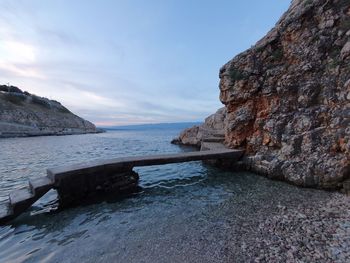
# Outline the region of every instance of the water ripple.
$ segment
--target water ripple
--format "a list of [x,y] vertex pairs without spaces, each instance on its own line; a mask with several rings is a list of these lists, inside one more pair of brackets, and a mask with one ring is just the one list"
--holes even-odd
[[[143,251],[143,247],[153,249],[152,242],[158,242],[157,247],[165,244],[167,248],[180,247],[193,241],[191,235],[203,237],[202,231],[214,226],[221,226],[234,219],[235,211],[226,207],[232,204],[243,204],[264,205],[267,200],[275,200],[271,197],[274,192],[279,197],[290,198],[292,190],[286,186],[249,174],[242,173],[236,174],[220,171],[197,162],[147,167],[142,167],[135,169],[140,175],[141,191],[125,199],[108,199],[96,203],[57,211],[57,192],[51,191],[41,199],[26,213],[7,226],[0,226],[0,262],[99,262],[123,261],[125,255],[134,255]],[[100,134],[53,137],[45,137],[10,139],[0,140],[0,201],[6,200],[9,191],[27,184],[28,178],[43,176],[47,167],[89,161],[95,159],[107,159],[129,155],[157,154],[193,150],[188,148],[181,148],[168,143],[180,130],[152,131],[119,131]],[[221,211],[230,211],[221,218]],[[211,243],[222,242],[222,237]],[[214,207],[216,212],[209,213]],[[128,261],[134,261],[129,256]],[[138,257],[134,262],[140,262]],[[259,198],[263,201],[256,202]]]

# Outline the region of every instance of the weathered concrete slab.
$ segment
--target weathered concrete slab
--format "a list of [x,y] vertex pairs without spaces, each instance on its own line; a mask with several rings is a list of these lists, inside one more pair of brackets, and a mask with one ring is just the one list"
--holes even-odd
[[73,205],[100,194],[104,194],[109,192],[117,195],[131,193],[136,191],[139,177],[132,169],[137,166],[145,166],[194,161],[203,160],[229,159],[233,161],[239,159],[244,152],[240,150],[231,150],[226,148],[221,144],[221,148],[209,151],[189,152],[173,154],[127,157],[81,163],[74,165],[64,166],[48,169],[48,177],[54,182],[54,186],[57,190],[59,195],[60,205],[66,206]]
[[[226,146],[221,143],[215,142],[202,142],[200,151],[212,151],[227,150]],[[236,160],[235,158],[234,160]]]
[[5,202],[7,203],[1,203],[0,206],[0,224],[6,223],[7,221],[11,220],[14,216],[14,214],[9,202]]
[[206,137],[208,138],[203,138],[203,140],[201,141],[206,142],[215,142],[220,143],[224,142],[224,138],[222,137]]
[[15,215],[21,213],[29,207],[34,203],[33,200],[35,197],[33,193],[31,191],[29,187],[12,191],[9,195],[10,203]]
[[60,207],[66,207],[79,204],[99,196],[104,196],[112,194],[114,196],[121,196],[130,194],[136,192],[138,189],[138,185],[139,175],[130,168],[129,170],[123,170],[111,172],[109,173],[102,171],[95,173],[78,173],[71,176],[60,177],[56,182],[57,186],[54,187],[57,189]]
[[15,205],[22,202],[26,200],[34,197],[33,193],[32,193],[28,187],[25,188],[19,189],[18,189],[11,192],[9,196],[11,204],[11,205]]
[[215,150],[192,152],[188,152],[173,154],[128,157],[97,161],[53,168],[47,170],[48,177],[56,183],[65,177],[81,174],[92,173],[120,171],[122,169],[128,169],[139,166],[147,166],[174,163],[215,159],[227,159],[238,160],[243,154],[243,150],[232,150],[224,148]]
[[[226,159],[220,158],[222,159],[216,159],[204,160],[205,163],[216,167],[220,167],[221,169],[225,169],[232,170],[233,165],[235,165],[240,161],[237,159]],[[201,151],[208,151],[228,149],[224,144],[217,142],[209,142],[205,141],[201,143]]]
[[31,179],[29,181],[29,185],[32,193],[35,195],[40,195],[49,191],[53,186],[53,182],[50,178],[46,177],[41,177],[37,178]]
[[214,137],[218,137],[225,138],[225,133],[224,132],[220,133],[218,132],[214,132],[216,133],[212,133],[213,138]]
[[27,187],[10,192],[9,197],[9,201],[0,205],[0,223],[2,224],[18,216],[22,213],[52,188],[54,183],[47,177],[42,177],[40,178],[30,179]]
[[117,158],[106,160],[100,160],[73,165],[53,168],[47,170],[48,177],[30,179],[28,187],[11,192],[9,196],[9,202],[4,204],[0,204],[0,223],[6,222],[18,216],[22,213],[47,192],[55,186],[59,194],[59,198],[65,202],[70,203],[88,198],[91,195],[102,192],[102,193],[115,192],[120,193],[132,191],[137,188],[139,177],[132,169],[137,166],[145,166],[194,161],[205,160],[213,160],[234,162],[240,158],[243,154],[243,150],[233,150],[225,148],[221,143],[211,142],[204,142],[203,144],[206,151],[178,153],[176,154],[170,154]]

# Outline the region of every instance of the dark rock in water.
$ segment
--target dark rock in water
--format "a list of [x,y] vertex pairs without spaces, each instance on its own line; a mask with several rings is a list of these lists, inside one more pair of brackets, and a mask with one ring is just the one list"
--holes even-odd
[[77,134],[94,133],[103,132],[99,129],[96,129],[95,125],[75,115],[57,101],[37,96],[23,91],[16,87],[12,86],[0,85],[0,138],[51,135],[62,135]]
[[[220,100],[225,106],[225,116],[218,122],[223,125],[226,146],[233,148],[245,148],[246,154],[244,160],[245,168],[275,179],[285,180],[296,185],[329,189],[342,189],[344,183],[350,176],[350,2],[338,0],[313,0],[307,1],[293,0],[289,9],[270,32],[253,47],[235,57],[220,69]],[[180,134],[179,142],[186,143],[201,144],[200,129],[195,127]]]

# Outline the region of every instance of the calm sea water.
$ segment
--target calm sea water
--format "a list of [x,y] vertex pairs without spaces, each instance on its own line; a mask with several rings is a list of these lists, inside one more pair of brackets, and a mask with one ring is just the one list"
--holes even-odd
[[[34,205],[28,212],[7,226],[0,226],[0,262],[193,262],[230,262],[228,248],[232,242],[227,241],[234,236],[234,219],[248,207],[254,212],[258,208],[276,207],[278,199],[290,203],[293,195],[296,191],[294,187],[278,182],[273,182],[253,174],[224,172],[197,162],[138,168],[142,191],[127,199],[102,201],[94,204],[56,211],[57,202],[55,192],[51,191]],[[180,129],[165,129],[113,131],[101,134],[49,137],[19,138],[0,140],[0,200],[5,200],[9,191],[26,184],[29,177],[44,176],[46,168],[59,165],[120,156],[170,153],[194,150],[190,148],[183,148],[170,144],[171,139],[179,133]],[[298,189],[301,200],[312,197],[313,192]]]

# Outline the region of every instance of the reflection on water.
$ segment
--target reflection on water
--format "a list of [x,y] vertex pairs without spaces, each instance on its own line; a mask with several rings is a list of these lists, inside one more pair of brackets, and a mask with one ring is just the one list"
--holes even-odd
[[[139,174],[142,191],[126,199],[120,200],[106,200],[102,202],[68,209],[59,212],[55,210],[57,203],[54,190],[36,203],[30,211],[17,219],[10,225],[0,227],[0,262],[138,262],[168,262],[175,261],[175,254],[179,262],[191,262],[190,254],[202,263],[204,255],[207,262],[215,262],[216,248],[212,246],[226,247],[224,242],[229,232],[227,224],[233,220],[237,212],[248,206],[252,208],[284,199],[287,203],[296,190],[291,186],[246,173],[235,173],[223,172],[205,165],[200,162],[187,163],[137,168]],[[180,131],[176,130],[119,131],[100,134],[57,137],[46,137],[11,139],[0,140],[0,199],[4,200],[10,190],[26,183],[29,177],[43,176],[47,167],[96,159],[130,155],[141,155],[192,150],[172,145],[168,142]],[[311,194],[307,191],[298,190],[302,198]],[[222,262],[222,254],[216,262]]]

